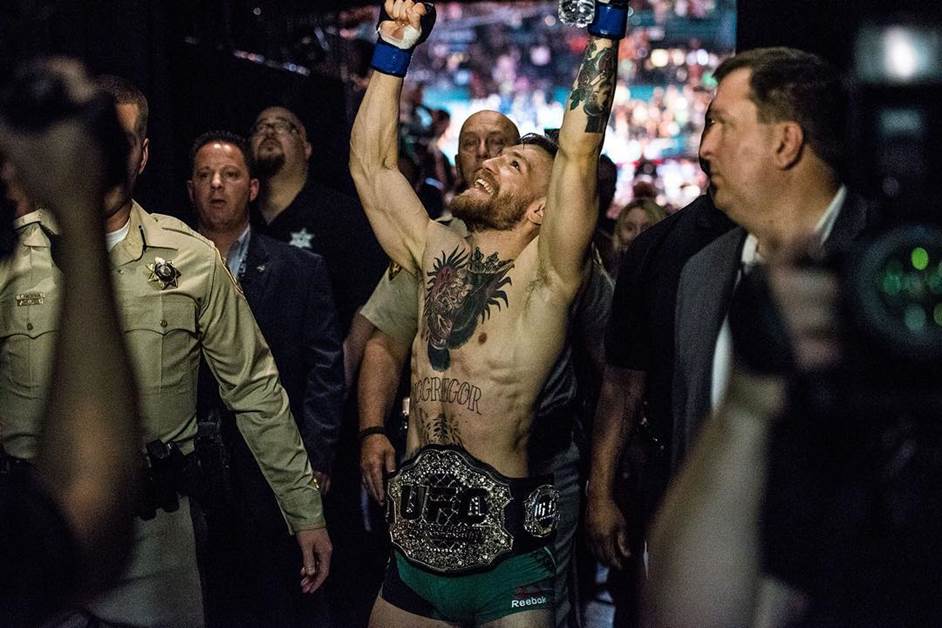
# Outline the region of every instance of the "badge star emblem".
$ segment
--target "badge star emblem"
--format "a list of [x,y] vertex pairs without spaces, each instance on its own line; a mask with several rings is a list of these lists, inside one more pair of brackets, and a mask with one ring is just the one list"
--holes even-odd
[[311,249],[312,245],[311,243],[314,237],[313,233],[309,232],[306,228],[303,228],[299,231],[295,232],[291,232],[291,240],[289,244],[296,247],[304,249]]
[[171,260],[166,260],[160,257],[155,257],[154,263],[146,265],[150,273],[148,281],[152,282],[159,283],[162,290],[172,287],[177,287],[177,278],[181,276],[180,271],[176,269]]

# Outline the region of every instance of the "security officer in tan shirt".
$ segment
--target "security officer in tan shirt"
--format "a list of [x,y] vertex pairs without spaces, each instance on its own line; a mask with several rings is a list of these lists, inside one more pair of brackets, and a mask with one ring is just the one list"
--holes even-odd
[[[312,593],[327,576],[331,548],[324,521],[319,491],[270,353],[247,304],[212,243],[171,217],[147,213],[127,196],[107,203],[105,226],[113,271],[112,278],[140,397],[145,442],[175,443],[183,455],[193,452],[196,432],[196,383],[201,350],[220,384],[221,397],[233,408],[237,422],[273,490],[290,529],[297,537],[303,559],[302,590]],[[53,340],[56,336],[60,274],[53,261],[56,227],[44,212],[37,211],[17,219],[21,239],[15,255],[0,268],[0,421],[3,443],[9,454],[29,459],[33,456],[45,399],[54,389],[49,379]],[[149,626],[202,626],[203,614],[188,498],[179,496],[179,508],[171,513],[161,509],[150,520],[137,519],[131,562],[115,589],[88,604],[85,620]],[[138,90],[122,80],[107,78],[99,84],[115,96],[119,118],[131,144],[129,190],[147,162],[146,101]]]

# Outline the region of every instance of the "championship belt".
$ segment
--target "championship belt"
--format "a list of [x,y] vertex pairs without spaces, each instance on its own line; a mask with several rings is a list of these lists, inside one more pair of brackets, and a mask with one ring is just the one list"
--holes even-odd
[[429,445],[424,447],[391,478],[388,484],[390,534],[392,543],[410,561],[430,571],[452,574],[488,569],[505,556],[531,551],[551,542],[559,517],[558,503],[559,495],[549,477],[510,479],[456,447]]

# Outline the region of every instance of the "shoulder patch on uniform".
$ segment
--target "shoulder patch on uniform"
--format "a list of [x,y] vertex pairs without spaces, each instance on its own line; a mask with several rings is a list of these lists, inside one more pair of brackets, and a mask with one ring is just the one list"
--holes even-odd
[[192,228],[180,219],[167,215],[154,213],[149,215],[155,219],[161,229],[172,232],[191,237],[208,245],[212,244],[210,240]]

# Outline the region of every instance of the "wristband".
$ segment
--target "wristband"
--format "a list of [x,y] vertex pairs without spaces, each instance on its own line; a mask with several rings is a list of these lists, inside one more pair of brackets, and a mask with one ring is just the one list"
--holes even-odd
[[378,39],[375,45],[371,61],[371,67],[379,72],[401,78],[405,76],[411,60],[413,49],[404,50],[386,42],[382,39]]
[[358,432],[358,441],[361,443],[366,438],[372,435],[381,434],[385,436],[386,432],[384,427],[380,426],[373,426],[362,429]]
[[592,35],[598,37],[617,40],[624,37],[627,29],[627,23],[630,10],[628,6],[615,6],[611,4],[604,4],[596,2],[595,15],[593,20],[588,27],[588,32]]

